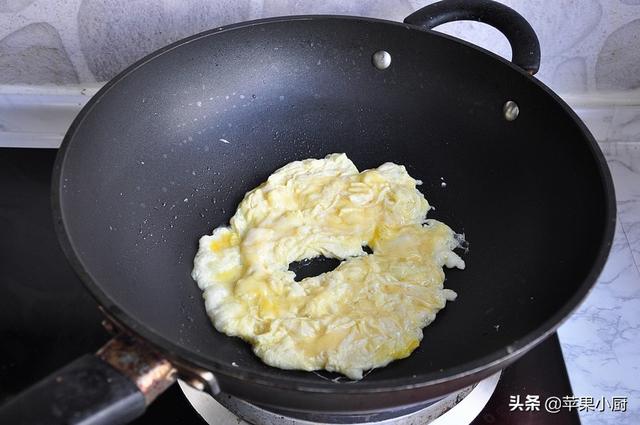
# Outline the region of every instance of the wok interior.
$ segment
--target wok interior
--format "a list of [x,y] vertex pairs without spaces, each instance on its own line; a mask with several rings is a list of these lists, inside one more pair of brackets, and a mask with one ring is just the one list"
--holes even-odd
[[[267,366],[254,356],[246,343],[216,332],[205,313],[200,291],[190,276],[198,238],[228,221],[242,197],[277,168],[291,161],[345,151],[361,170],[389,161],[405,165],[412,176],[425,182],[421,189],[436,210],[429,214],[465,234],[470,244],[464,271],[448,270],[445,285],[460,294],[425,331],[422,344],[411,356],[370,374],[364,381],[382,384],[387,379],[421,376],[431,377],[504,349],[537,328],[567,303],[590,269],[603,233],[605,200],[594,158],[579,128],[541,88],[494,59],[442,37],[387,24],[337,19],[321,21],[296,21],[256,25],[199,38],[159,56],[130,73],[109,89],[92,107],[71,137],[60,180],[62,218],[83,268],[113,303],[109,308],[117,315],[123,314],[208,362],[237,365],[244,370],[316,382],[321,379],[314,374],[279,370]],[[382,48],[392,54],[392,67],[382,72],[371,66],[371,55]],[[514,99],[520,107],[520,116],[514,123],[503,120],[502,104]]]

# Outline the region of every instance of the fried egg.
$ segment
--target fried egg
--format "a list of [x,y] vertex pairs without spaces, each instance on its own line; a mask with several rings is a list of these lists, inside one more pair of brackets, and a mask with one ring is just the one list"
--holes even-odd
[[[332,154],[322,159],[309,159],[292,162],[274,172],[264,183],[247,193],[227,226],[217,227],[212,234],[201,237],[192,276],[203,291],[206,310],[217,330],[227,335],[241,338],[251,344],[256,355],[269,365],[280,368],[309,371],[324,370],[341,373],[352,379],[362,379],[363,371],[384,366],[394,360],[408,357],[422,340],[424,327],[434,320],[438,311],[458,295],[443,286],[445,276],[443,267],[464,269],[465,263],[453,250],[460,246],[460,237],[444,223],[426,218],[430,205],[417,187],[420,182],[411,177],[403,166],[390,163],[360,172],[345,154]],[[333,271],[296,281],[294,272],[289,270],[290,263],[320,256],[344,260]],[[365,245],[372,249],[372,255],[364,250]]]

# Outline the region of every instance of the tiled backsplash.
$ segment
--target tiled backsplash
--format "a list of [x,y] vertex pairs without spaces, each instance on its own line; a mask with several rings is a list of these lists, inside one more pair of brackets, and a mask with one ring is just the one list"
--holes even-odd
[[[420,0],[237,0],[193,1],[161,0],[136,1],[130,0],[0,0],[0,84],[58,85],[83,84],[107,80],[136,59],[170,42],[207,29],[246,20],[289,14],[339,14],[367,16],[399,21],[415,10],[431,2]],[[539,36],[542,49],[542,64],[538,77],[557,91],[567,93],[626,90],[640,87],[640,0],[503,0],[529,20]],[[461,22],[442,25],[441,30],[473,42],[504,56],[510,57],[510,48],[505,38],[495,30],[483,24]]]

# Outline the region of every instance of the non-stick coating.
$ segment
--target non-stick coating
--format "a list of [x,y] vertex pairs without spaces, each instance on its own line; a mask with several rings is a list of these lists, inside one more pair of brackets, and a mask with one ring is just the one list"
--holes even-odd
[[[381,21],[325,17],[310,19],[272,20],[206,33],[162,51],[126,71],[96,96],[70,129],[57,162],[55,189],[64,247],[86,283],[110,313],[169,352],[223,374],[321,389],[380,388],[433,382],[501,361],[546,334],[577,305],[597,276],[607,254],[613,227],[613,194],[607,169],[593,140],[563,104],[538,82],[497,57],[435,33]],[[425,331],[423,343],[410,357],[373,372],[357,385],[335,385],[311,373],[286,371],[265,366],[243,341],[216,332],[205,313],[200,291],[190,276],[199,237],[228,222],[243,195],[289,161],[323,157],[332,152],[346,152],[361,170],[389,161],[405,165],[412,176],[425,182],[421,189],[436,210],[429,214],[465,234],[470,244],[464,271],[448,270],[445,285],[460,294]],[[392,65],[382,72],[371,65],[371,55],[382,48],[391,54]],[[518,103],[521,115],[513,123],[504,120],[502,109],[508,99]]]

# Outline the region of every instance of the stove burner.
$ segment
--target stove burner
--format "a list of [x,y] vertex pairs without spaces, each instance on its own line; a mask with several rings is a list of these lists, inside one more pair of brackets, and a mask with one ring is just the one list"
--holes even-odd
[[179,382],[180,387],[191,404],[209,425],[321,425],[348,424],[371,425],[411,425],[415,424],[448,425],[452,424],[459,425],[470,423],[483,409],[496,388],[501,372],[499,372],[474,385],[447,396],[437,402],[383,413],[347,415],[341,414],[318,414],[294,412],[271,411],[226,394],[218,395],[216,399],[205,393],[194,389],[182,381]]

